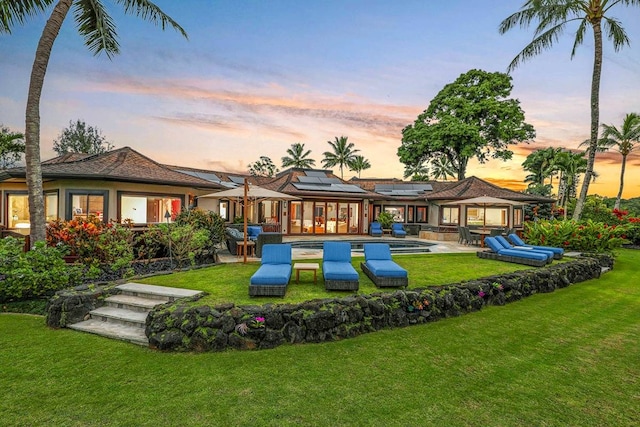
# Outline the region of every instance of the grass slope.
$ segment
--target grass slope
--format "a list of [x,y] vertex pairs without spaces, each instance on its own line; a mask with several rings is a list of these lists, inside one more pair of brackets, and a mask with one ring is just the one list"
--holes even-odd
[[640,421],[640,286],[636,282],[640,251],[623,250],[617,259],[614,271],[594,280],[501,307],[489,307],[480,312],[425,325],[378,332],[347,340],[325,344],[282,346],[269,351],[196,354],[162,353],[73,331],[46,329],[42,317],[0,314],[0,389],[3,395],[0,405],[0,424],[14,426],[231,425],[302,426],[393,426],[422,425],[469,426],[605,426],[636,426]]

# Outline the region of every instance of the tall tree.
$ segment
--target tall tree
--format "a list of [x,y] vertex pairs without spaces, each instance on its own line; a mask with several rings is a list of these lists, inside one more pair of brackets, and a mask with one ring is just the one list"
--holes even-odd
[[508,67],[508,73],[521,63],[552,47],[560,38],[568,24],[576,21],[578,25],[570,58],[574,57],[577,47],[582,44],[588,27],[592,28],[594,39],[594,57],[591,88],[591,99],[590,150],[588,150],[587,166],[579,197],[573,215],[573,219],[580,219],[594,170],[595,157],[598,141],[599,111],[599,98],[602,63],[603,41],[602,37],[603,27],[606,35],[612,42],[616,52],[629,43],[627,35],[619,20],[610,16],[609,13],[614,6],[640,6],[640,0],[527,0],[520,10],[502,21],[498,31],[503,34],[515,27],[527,28],[534,22],[538,23],[535,29],[534,38],[512,61]]
[[248,166],[249,171],[252,176],[273,177],[279,172],[278,168],[276,166],[270,158],[266,156],[260,156],[259,160],[253,163],[250,163]]
[[[614,207],[616,209],[620,209],[620,203],[622,196],[624,184],[624,178],[626,167],[626,161],[629,154],[640,146],[640,116],[636,113],[630,113],[625,116],[621,128],[612,125],[602,124],[603,133],[598,142],[597,151],[606,151],[613,148],[620,153],[622,157],[619,188]],[[585,141],[582,145],[586,143],[590,143],[590,141]]]
[[549,184],[553,184],[553,178],[556,173],[557,175],[556,160],[557,154],[561,152],[562,148],[547,147],[549,148],[536,150],[529,154],[522,164],[524,170],[531,173],[525,177],[525,182],[528,182],[530,186],[537,185],[537,184],[544,185],[547,178],[551,179]]
[[87,126],[84,121],[78,120],[76,122],[70,121],[68,128],[65,128],[54,142],[53,149],[59,155],[70,153],[100,154],[112,150],[115,146],[110,143],[97,127]]
[[339,166],[340,168],[341,178],[343,178],[343,170],[344,166],[348,166],[356,154],[359,150],[354,148],[354,144],[348,142],[348,137],[342,136],[339,138],[335,136],[335,141],[327,141],[332,148],[332,152],[328,151],[323,153],[324,158],[322,161],[323,167],[328,167]]
[[371,168],[371,165],[368,159],[364,158],[364,156],[360,155],[355,155],[351,161],[348,166],[350,170],[355,171],[358,175],[359,179],[362,171]]
[[295,143],[285,152],[289,155],[281,158],[283,168],[290,167],[309,169],[315,166],[315,160],[307,157],[311,154],[311,150],[305,150],[304,143]]
[[[45,220],[40,153],[40,102],[46,71],[53,46],[62,25],[69,11],[73,6],[76,27],[90,52],[97,55],[103,52],[110,58],[119,53],[119,47],[115,24],[105,7],[102,0],[21,0],[0,0],[0,33],[10,33],[14,25],[23,23],[29,18],[45,12],[51,4],[55,4],[39,40],[31,73],[26,109],[25,144],[26,177],[28,189],[28,197],[32,243],[45,240]],[[113,0],[114,3],[122,7],[125,14],[133,15],[153,23],[163,29],[170,26],[187,38],[185,30],[150,0]]]
[[398,149],[399,160],[406,165],[420,164],[424,161],[445,157],[455,170],[459,180],[465,179],[468,161],[474,157],[483,164],[491,158],[509,160],[513,155],[508,146],[522,142],[527,142],[535,137],[535,132],[532,126],[524,121],[524,113],[520,107],[518,100],[509,98],[512,89],[511,78],[508,74],[478,70],[471,70],[459,76],[453,83],[446,85],[430,103],[429,107],[410,125],[403,129],[402,145]]
[[0,170],[12,167],[19,161],[25,151],[24,134],[12,132],[9,128],[0,125]]
[[[575,196],[579,179],[581,174],[585,174],[584,179],[587,179],[586,173],[587,169],[587,161],[584,152],[576,153],[566,150],[564,150],[557,154],[555,163],[557,168],[560,173],[560,181],[558,193],[558,200],[559,204],[564,206],[564,215],[566,220],[569,199]],[[595,174],[591,174],[591,179],[595,178]]]
[[424,161],[419,163],[413,164],[405,164],[403,178],[409,178],[413,181],[425,181],[429,180],[429,167]]

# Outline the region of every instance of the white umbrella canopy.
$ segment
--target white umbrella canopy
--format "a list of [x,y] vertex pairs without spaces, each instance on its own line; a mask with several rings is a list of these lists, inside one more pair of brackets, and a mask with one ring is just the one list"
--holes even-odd
[[478,205],[482,206],[484,210],[483,215],[483,229],[487,228],[486,227],[486,209],[487,205],[492,206],[506,205],[510,205],[515,206],[528,204],[525,202],[505,199],[488,196],[481,196],[472,198],[465,199],[444,203],[444,205]]
[[258,202],[266,200],[282,201],[291,200],[298,200],[301,198],[260,187],[256,185],[249,185],[245,177],[243,186],[231,189],[199,196],[201,198],[212,198],[219,199],[238,200],[242,199],[244,207],[243,215],[244,219],[244,238],[243,242],[244,250],[244,263],[247,263],[247,210],[249,201]]

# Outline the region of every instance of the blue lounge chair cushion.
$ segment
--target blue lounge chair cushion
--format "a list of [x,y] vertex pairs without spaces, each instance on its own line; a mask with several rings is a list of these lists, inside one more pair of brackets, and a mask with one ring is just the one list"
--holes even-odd
[[532,251],[542,253],[546,255],[548,259],[552,259],[554,257],[554,253],[552,251],[539,249],[535,249],[531,247],[523,247],[525,246],[516,247],[512,246],[507,240],[507,239],[502,236],[494,236],[497,241],[506,249],[523,250],[528,251]]
[[392,235],[396,236],[400,236],[404,237],[407,234],[403,227],[404,226],[400,223],[393,223],[392,226]]
[[366,261],[375,260],[392,260],[390,249],[389,245],[384,243],[366,243],[363,247]]
[[253,241],[257,240],[258,235],[263,231],[261,226],[248,226],[247,229],[247,235],[248,239]]
[[291,276],[292,249],[290,244],[265,244],[262,249],[262,253],[261,266],[253,275],[250,280],[251,285],[287,285]]
[[327,241],[323,243],[323,263],[322,267],[323,271],[324,280],[352,280],[356,281],[360,278],[358,274],[351,264],[351,245],[347,242],[333,242]]
[[539,246],[529,245],[524,242],[517,234],[513,233],[508,235],[509,240],[516,246],[521,246],[530,247],[534,249],[538,249],[549,250],[556,254],[563,255],[565,250],[562,248],[546,246]]
[[365,262],[370,271],[376,276],[381,277],[408,277],[407,271],[392,260],[371,260]]
[[370,234],[373,236],[381,236],[383,235],[383,231],[382,227],[380,223],[375,221],[370,224]]
[[530,259],[542,261],[548,261],[549,257],[545,254],[537,252],[524,250],[506,249],[493,237],[485,237],[484,241],[491,249],[493,251],[500,255],[503,255]]

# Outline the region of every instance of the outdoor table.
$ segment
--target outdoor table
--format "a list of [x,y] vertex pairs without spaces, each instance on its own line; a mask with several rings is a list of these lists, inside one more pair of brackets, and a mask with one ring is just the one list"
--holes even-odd
[[296,282],[298,285],[299,281],[299,275],[301,270],[306,271],[313,271],[314,275],[314,286],[317,282],[317,271],[319,268],[319,264],[317,263],[295,263],[293,267],[293,268],[296,272]]
[[490,230],[485,230],[478,229],[474,230],[468,230],[472,233],[477,234],[481,236],[480,240],[481,248],[484,248],[484,238],[492,233],[491,232]]
[[239,257],[244,255],[245,253],[250,256],[254,256],[254,252],[256,243],[253,241],[247,241],[245,244],[243,241],[239,241],[235,244],[237,244],[237,254],[235,254]]

